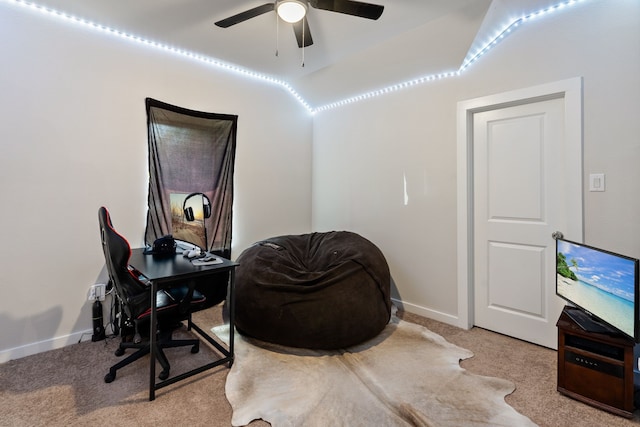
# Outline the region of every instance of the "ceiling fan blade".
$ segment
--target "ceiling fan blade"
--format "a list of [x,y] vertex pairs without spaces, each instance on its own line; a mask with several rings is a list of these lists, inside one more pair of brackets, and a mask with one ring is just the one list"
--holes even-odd
[[215,22],[215,25],[223,28],[227,28],[231,26],[242,22],[260,15],[274,10],[274,3],[268,3],[240,13],[222,20]]
[[356,1],[348,0],[308,0],[312,7],[319,9],[341,13],[369,19],[376,20],[380,17],[384,10],[384,6]]
[[[313,40],[310,31],[306,17],[301,20],[297,22],[292,25],[298,44],[300,48],[309,46],[313,44]],[[304,39],[303,36],[303,29],[304,31]]]

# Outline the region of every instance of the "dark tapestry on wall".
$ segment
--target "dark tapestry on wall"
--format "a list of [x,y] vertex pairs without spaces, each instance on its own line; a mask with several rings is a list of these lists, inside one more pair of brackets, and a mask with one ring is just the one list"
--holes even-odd
[[231,258],[232,209],[233,201],[233,184],[237,123],[237,116],[202,112],[190,110],[147,98],[146,102],[149,158],[149,189],[147,223],[144,242],[151,244],[160,236],[171,234],[177,239],[191,242],[226,258]]

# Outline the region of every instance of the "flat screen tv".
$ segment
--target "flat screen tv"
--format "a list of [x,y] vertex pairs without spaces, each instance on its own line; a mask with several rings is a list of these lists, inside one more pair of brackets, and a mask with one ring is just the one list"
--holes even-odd
[[587,331],[605,333],[612,335],[621,334],[640,343],[639,323],[639,260],[633,258],[583,244],[557,238],[556,245],[556,294],[578,309],[565,311],[577,324]]

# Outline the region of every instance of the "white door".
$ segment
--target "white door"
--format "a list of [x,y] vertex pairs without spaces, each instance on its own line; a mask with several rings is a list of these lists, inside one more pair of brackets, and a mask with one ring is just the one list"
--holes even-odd
[[555,325],[564,304],[555,294],[555,241],[552,237],[552,232],[567,230],[566,196],[565,158],[567,154],[563,147],[565,135],[564,99],[557,98],[474,113],[473,118],[473,193],[474,325],[552,348],[557,348],[557,331]]

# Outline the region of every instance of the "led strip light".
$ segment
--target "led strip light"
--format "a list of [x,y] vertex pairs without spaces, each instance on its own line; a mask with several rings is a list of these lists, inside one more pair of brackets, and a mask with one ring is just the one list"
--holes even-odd
[[286,81],[231,64],[222,61],[215,58],[206,56],[150,40],[99,24],[94,22],[24,0],[0,0],[6,2],[15,4],[73,24],[80,25],[91,29],[176,55],[182,57],[187,58],[246,77],[281,86],[288,92],[311,114],[329,110],[364,100],[384,95],[417,85],[458,76],[493,48],[507,36],[520,26],[528,22],[565,8],[586,1],[584,0],[568,0],[518,18],[498,32],[496,36],[482,47],[474,55],[468,56],[458,70],[424,76],[351,97],[315,108],[309,105],[301,95]]
[[586,0],[568,0],[566,1],[521,17],[515,20],[498,32],[496,36],[470,57],[468,56],[458,70],[424,76],[389,86],[373,91],[351,97],[315,108],[314,112],[326,111],[335,108],[404,89],[408,87],[417,85],[446,78],[459,76],[463,72],[470,66],[492,49],[508,35],[521,25],[530,21],[584,1]]

